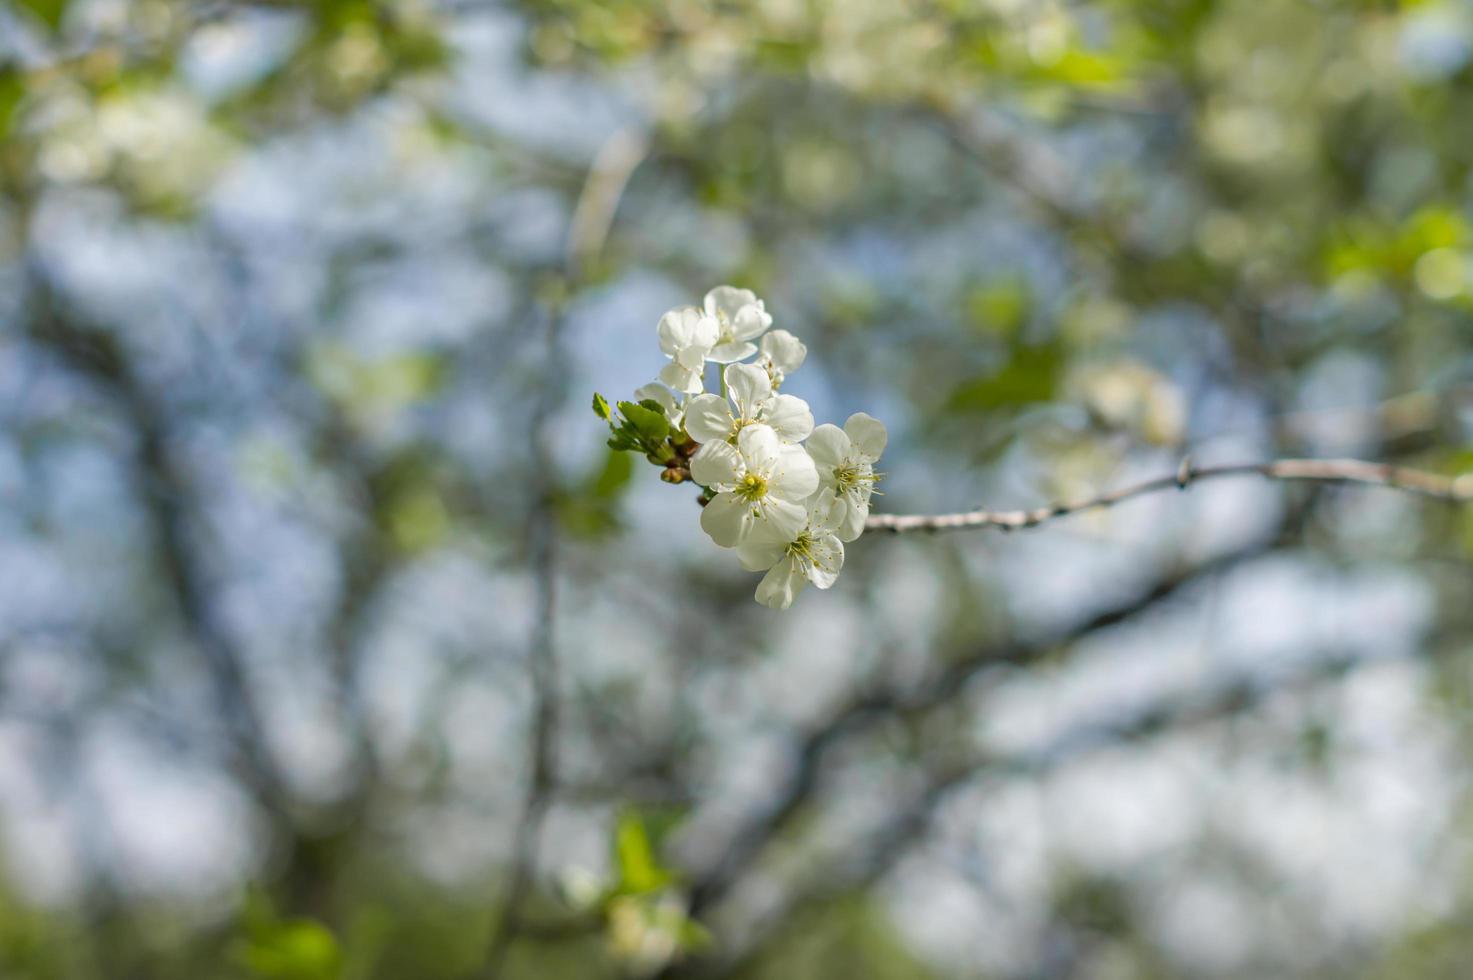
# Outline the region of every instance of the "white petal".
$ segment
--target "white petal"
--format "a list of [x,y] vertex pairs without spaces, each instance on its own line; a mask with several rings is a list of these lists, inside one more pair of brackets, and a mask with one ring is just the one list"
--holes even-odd
[[851,441],[844,431],[829,422],[816,427],[807,439],[805,447],[820,468],[831,470],[842,463],[851,452]]
[[708,349],[716,345],[720,336],[720,325],[714,317],[707,315],[699,315],[691,328],[691,346]]
[[797,562],[790,559],[772,567],[756,589],[756,598],[759,603],[774,609],[788,609],[805,584],[807,580]]
[[766,479],[770,479],[784,448],[778,436],[770,427],[760,424],[744,426],[738,433],[737,446],[745,460],[748,469],[756,472]]
[[864,413],[855,413],[846,420],[844,430],[856,448],[871,461],[878,460],[887,443],[887,430],[883,423]]
[[728,342],[714,347],[706,354],[707,359],[716,363],[727,364],[743,360],[756,352],[757,346],[748,342]]
[[701,526],[715,543],[723,547],[735,547],[749,534],[755,519],[750,504],[731,493],[720,493],[703,509],[700,519]]
[[659,403],[668,419],[674,419],[679,414],[679,407],[675,398],[668,388],[661,384],[655,383],[649,383],[635,390],[634,397],[636,401],[653,400]]
[[741,457],[734,447],[723,441],[704,443],[691,459],[690,467],[692,480],[705,487],[729,486],[739,482],[746,473]]
[[793,540],[807,527],[807,509],[802,503],[774,496],[770,492],[759,504],[761,519],[766,525],[762,532],[764,536],[789,541]]
[[689,435],[699,443],[706,444],[725,441],[731,433],[734,423],[728,403],[725,399],[713,393],[707,393],[693,398],[687,403],[685,426]]
[[762,414],[762,421],[771,426],[786,443],[797,443],[808,437],[813,430],[813,417],[808,404],[802,399],[789,395],[778,395],[764,408]]
[[832,586],[836,580],[844,561],[844,548],[839,539],[832,535],[819,537],[812,546],[813,560],[806,570],[808,579],[819,589],[826,589]]
[[732,319],[732,339],[737,340],[751,340],[764,332],[772,324],[772,318],[765,310],[761,301],[757,301],[740,309]]
[[839,539],[846,542],[855,540],[862,534],[869,511],[867,504],[860,501],[852,491],[844,496],[844,500],[847,505],[843,513],[842,518],[834,532]]
[[780,371],[786,374],[797,370],[806,358],[806,346],[791,333],[785,330],[775,330],[763,335],[760,344],[760,349],[764,356]]
[[819,490],[808,499],[809,523],[809,531],[816,535],[830,534],[844,524],[850,510],[850,505],[844,496],[837,495],[833,489],[826,487]]
[[771,382],[765,370],[753,364],[732,364],[723,370],[729,396],[737,408],[737,418],[751,420],[757,417],[758,408],[771,397]]
[[691,346],[683,349],[674,357],[675,361],[688,369],[699,373],[703,371],[706,358],[706,349],[698,346]]
[[784,559],[787,543],[762,532],[763,525],[759,524],[742,544],[737,547],[738,558],[743,568],[749,571],[765,571]]
[[673,361],[664,366],[659,373],[658,378],[673,389],[689,394],[696,394],[703,390],[702,378],[700,372],[690,370],[677,362]]
[[767,475],[769,496],[775,496],[782,499],[797,502],[805,501],[818,489],[820,482],[817,468],[803,446],[783,446],[776,464]]
[[734,322],[737,315],[743,308],[757,302],[757,297],[751,290],[736,288],[726,284],[712,289],[704,296],[704,308],[706,313],[713,317],[723,313],[729,323]]
[[688,307],[669,311],[661,317],[657,327],[660,348],[666,355],[674,357],[679,351],[692,344],[698,323],[702,318],[701,313],[693,308]]

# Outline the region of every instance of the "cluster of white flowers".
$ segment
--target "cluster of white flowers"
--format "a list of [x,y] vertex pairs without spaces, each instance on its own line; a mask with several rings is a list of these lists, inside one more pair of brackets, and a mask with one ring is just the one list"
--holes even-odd
[[[655,383],[636,390],[636,402],[619,402],[617,418],[599,395],[593,405],[614,431],[611,447],[643,452],[664,469],[666,482],[692,481],[703,488],[701,526],[717,545],[735,550],[744,569],[767,572],[755,592],[759,602],[776,609],[787,609],[808,582],[827,590],[835,581],[844,561],[844,545],[862,534],[878,474],[875,467],[888,439],[884,424],[862,412],[850,416],[843,428],[830,424],[816,426],[807,402],[778,390],[805,361],[807,347],[787,330],[771,330],[772,317],[752,291],[723,285],[708,292],[701,308],[687,307],[666,312],[657,327],[660,348],[669,360]],[[720,394],[705,392],[709,364],[720,381]]]

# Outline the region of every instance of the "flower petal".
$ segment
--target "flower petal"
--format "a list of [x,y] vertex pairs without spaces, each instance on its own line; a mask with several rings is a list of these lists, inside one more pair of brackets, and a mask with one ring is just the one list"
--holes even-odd
[[887,430],[883,423],[864,413],[855,413],[846,420],[844,430],[856,448],[871,461],[878,460],[887,443]]
[[809,499],[807,505],[809,514],[808,527],[810,533],[817,535],[831,534],[845,522],[850,508],[849,503],[845,497],[837,494],[832,488],[824,487],[813,494]]
[[770,492],[759,504],[761,519],[766,525],[762,533],[766,537],[772,537],[787,541],[793,541],[807,527],[807,509],[802,503],[774,496]]
[[757,302],[756,294],[750,290],[738,288],[727,285],[714,287],[705,295],[703,303],[705,312],[712,317],[724,314],[729,323],[734,323],[737,315],[742,309]]
[[705,487],[730,486],[740,481],[745,474],[745,467],[740,455],[735,448],[722,440],[704,443],[691,459],[690,468],[692,480]]
[[674,357],[683,349],[692,345],[697,324],[702,318],[700,312],[693,308],[688,307],[671,310],[662,316],[657,327],[660,348],[666,355]]
[[782,440],[789,443],[797,443],[808,437],[813,430],[813,416],[808,404],[804,400],[791,395],[778,395],[762,410],[762,421],[773,428]]
[[664,366],[659,373],[658,379],[673,389],[688,394],[696,394],[703,390],[702,378],[700,372],[690,370],[676,361],[672,361]]
[[802,446],[783,446],[775,466],[767,473],[768,495],[795,502],[804,502],[818,489],[820,481],[817,469],[811,458]]
[[691,437],[701,444],[724,442],[730,435],[735,424],[727,400],[718,395],[709,392],[690,399],[686,408],[686,430]]
[[768,426],[761,424],[744,426],[738,433],[737,446],[745,460],[748,469],[755,471],[766,479],[771,479],[771,475],[778,463],[784,447],[776,433]]
[[760,349],[764,357],[770,361],[774,367],[785,374],[795,371],[800,367],[806,357],[807,348],[797,337],[788,331],[779,329],[771,331],[763,336],[760,343]]
[[772,316],[766,312],[762,302],[758,300],[751,304],[743,307],[732,318],[731,336],[735,340],[751,340],[763,333],[772,324]]
[[749,342],[738,342],[734,341],[717,345],[710,350],[705,357],[714,363],[727,364],[743,360],[755,352],[757,347]]
[[774,609],[788,609],[805,584],[807,580],[797,562],[793,558],[772,567],[759,584],[756,591],[757,602]]
[[751,420],[756,418],[760,407],[772,397],[771,382],[765,370],[753,364],[732,364],[724,369],[724,376],[729,396],[737,408],[736,417],[742,419]]
[[847,505],[834,532],[839,539],[846,542],[855,540],[863,533],[865,521],[868,516],[869,510],[867,503],[861,501],[853,491],[844,495],[844,501]]
[[732,493],[719,493],[702,511],[700,522],[701,526],[715,543],[723,547],[735,547],[749,534],[755,520],[752,506]]
[[829,422],[816,427],[807,439],[805,447],[815,462],[822,469],[831,470],[841,464],[851,452],[852,444],[849,438],[841,428]]
[[737,556],[743,568],[749,571],[766,571],[784,559],[787,543],[761,531],[762,525],[758,525],[748,537],[737,548]]
[[806,568],[807,577],[818,589],[826,589],[832,586],[837,578],[844,561],[844,547],[840,540],[831,534],[817,538],[811,546],[813,559]]

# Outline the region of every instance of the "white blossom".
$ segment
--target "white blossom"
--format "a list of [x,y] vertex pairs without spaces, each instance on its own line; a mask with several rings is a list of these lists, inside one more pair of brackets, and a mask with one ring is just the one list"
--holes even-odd
[[772,317],[765,310],[765,305],[752,291],[728,286],[717,286],[704,296],[704,312],[717,325],[718,336],[706,357],[715,362],[725,364],[743,360],[757,351],[757,347],[751,341],[761,335],[772,324]]
[[660,348],[672,360],[659,373],[659,379],[677,391],[689,394],[699,393],[703,390],[702,377],[706,360],[718,338],[718,325],[715,319],[692,307],[686,307],[667,312],[660,320],[657,328]]
[[760,423],[771,427],[785,443],[801,443],[813,430],[813,417],[807,402],[792,395],[774,395],[767,372],[754,364],[734,364],[726,367],[723,375],[727,391],[727,398],[714,394],[700,395],[690,399],[686,407],[685,418],[686,431],[698,442],[703,444],[728,441],[747,426]]
[[716,493],[704,509],[699,523],[717,545],[735,548],[758,527],[778,538],[794,536],[807,524],[805,500],[819,488],[819,478],[812,460],[801,446],[784,445],[771,426],[751,423],[738,432],[735,446],[725,441],[706,442],[691,460],[690,470],[693,480]]
[[806,358],[807,348],[797,337],[788,331],[779,329],[770,331],[762,336],[759,347],[760,352],[757,362],[768,374],[773,389],[778,390],[787,375],[797,370]]
[[825,487],[812,496],[807,504],[806,522],[800,530],[790,535],[775,535],[770,527],[757,530],[737,548],[738,559],[748,571],[767,571],[756,591],[757,601],[774,609],[787,609],[809,581],[822,590],[834,585],[844,561],[844,546],[837,532],[845,522],[850,508],[846,498],[836,495],[832,489]]
[[880,478],[874,468],[887,443],[887,432],[884,424],[864,413],[857,413],[850,416],[842,429],[827,423],[814,429],[806,444],[808,450],[817,467],[822,485],[832,490],[849,504],[848,511],[837,533],[843,541],[852,541],[862,533],[875,483]]

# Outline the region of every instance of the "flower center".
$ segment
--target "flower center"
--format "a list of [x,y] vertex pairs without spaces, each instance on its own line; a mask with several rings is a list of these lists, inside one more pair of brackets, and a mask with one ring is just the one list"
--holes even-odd
[[836,489],[839,493],[843,494],[862,486],[871,486],[880,479],[880,475],[866,469],[861,464],[851,463],[844,463],[834,469],[834,478]]
[[809,532],[805,531],[799,534],[797,538],[787,545],[786,552],[788,556],[798,558],[810,563],[814,562],[816,541]]
[[731,322],[724,311],[718,310],[715,317],[717,321],[719,332],[718,341],[718,345],[729,343],[734,341],[733,332],[733,326]]
[[767,481],[758,474],[748,472],[736,486],[735,493],[743,500],[755,503],[766,496],[768,489]]

